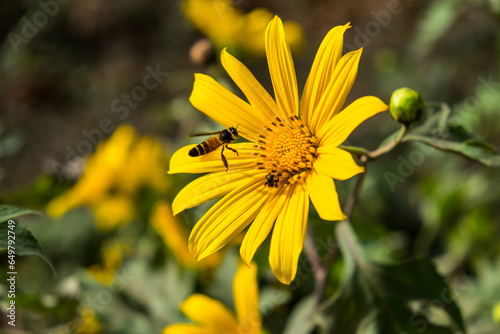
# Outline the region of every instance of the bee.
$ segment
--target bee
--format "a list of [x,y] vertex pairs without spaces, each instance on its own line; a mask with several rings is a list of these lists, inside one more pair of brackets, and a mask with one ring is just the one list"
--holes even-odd
[[221,154],[221,158],[225,167],[226,167],[226,173],[228,169],[228,163],[226,158],[223,153],[225,148],[229,149],[239,155],[236,150],[228,146],[228,144],[233,143],[239,136],[237,128],[232,127],[216,132],[211,132],[195,134],[188,137],[204,136],[207,135],[216,135],[199,144],[191,149],[188,154],[192,157],[195,157],[207,154],[213,151],[222,146]]
[[266,179],[265,185],[269,186],[267,187],[272,187],[277,188],[278,186],[279,179],[279,175],[275,175],[271,173],[270,173],[265,177]]

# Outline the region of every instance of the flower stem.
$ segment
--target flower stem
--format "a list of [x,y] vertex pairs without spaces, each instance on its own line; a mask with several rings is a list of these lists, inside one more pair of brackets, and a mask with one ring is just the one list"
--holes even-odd
[[314,233],[310,224],[308,224],[307,229],[307,233],[304,248],[305,253],[308,259],[311,264],[315,279],[316,282],[314,291],[315,301],[315,305],[319,307],[319,304],[322,300],[323,290],[325,285],[326,279],[326,275],[325,268],[321,264],[318,252],[315,244],[315,240]]
[[[402,141],[408,129],[407,124],[402,126],[395,139],[373,151],[369,151],[361,147],[343,146],[338,147],[360,157],[361,164],[365,167],[365,172],[357,176],[356,182],[347,200],[343,211],[348,218],[339,224],[347,224],[360,194],[366,173],[367,162],[376,158],[390,151]],[[312,233],[312,229],[308,226],[308,237],[306,240],[305,251],[307,256],[313,267],[315,273],[316,283],[314,292],[316,309],[318,308],[323,298],[324,291],[327,278],[333,264],[338,254],[339,244],[335,239],[328,252],[328,256],[325,262],[321,265],[314,242],[314,238]]]
[[[315,272],[316,281],[314,293],[316,307],[319,307],[321,300],[322,302],[327,276],[338,254],[338,243],[335,239],[328,252],[328,257],[322,266],[318,261],[317,265],[313,263],[313,268]],[[358,176],[353,189],[350,194],[349,198],[347,200],[344,211],[348,219],[338,223],[342,224],[347,223],[351,215],[360,193],[366,173],[366,171]],[[317,253],[313,244],[312,246],[317,257]],[[308,252],[306,246],[306,255]],[[315,267],[319,264],[319,268]],[[310,258],[309,254],[307,258]]]
[[372,160],[377,158],[382,155],[390,151],[397,145],[401,142],[403,138],[407,131],[408,126],[403,124],[396,138],[385,145],[380,147],[373,151],[370,151],[362,147],[346,146],[340,145],[338,147],[355,155],[361,157],[361,162],[364,163],[368,160]]
[[408,129],[408,125],[402,125],[400,130],[395,140],[391,141],[385,145],[373,151],[368,151],[367,154],[364,154],[367,159],[371,159],[371,160],[375,159],[384,154],[390,151],[401,142]]

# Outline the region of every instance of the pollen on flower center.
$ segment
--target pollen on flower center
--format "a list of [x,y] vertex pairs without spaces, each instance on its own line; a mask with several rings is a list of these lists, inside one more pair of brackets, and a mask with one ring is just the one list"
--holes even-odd
[[265,134],[261,135],[257,145],[254,146],[260,149],[264,152],[259,153],[256,162],[256,168],[264,170],[273,175],[282,182],[287,183],[292,183],[304,179],[305,173],[311,168],[316,156],[316,138],[312,136],[310,131],[301,121],[298,117],[294,116],[290,118],[291,123],[286,123],[278,118],[265,128]]

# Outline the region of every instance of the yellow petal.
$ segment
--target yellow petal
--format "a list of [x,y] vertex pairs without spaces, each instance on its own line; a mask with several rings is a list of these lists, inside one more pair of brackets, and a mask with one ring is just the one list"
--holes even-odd
[[309,75],[305,85],[301,101],[301,116],[307,126],[310,126],[314,112],[327,87],[333,78],[333,72],[342,54],[343,46],[343,35],[350,26],[349,23],[343,26],[337,26],[330,30],[323,40],[317,52]]
[[197,262],[189,251],[187,245],[187,235],[185,229],[182,225],[181,222],[174,217],[170,209],[170,205],[165,201],[158,201],[154,208],[150,217],[150,223],[160,236],[165,244],[174,254],[178,262],[184,266],[190,268],[196,267],[198,262]]
[[260,122],[264,124],[270,123],[274,118],[277,112],[277,108],[276,104],[270,95],[248,69],[248,68],[231,55],[224,49],[221,54],[221,62],[225,69],[239,88],[240,88],[245,95],[252,106],[254,111],[254,115],[259,118]]
[[102,333],[102,327],[98,319],[95,314],[95,312],[90,306],[84,306],[80,308],[80,312],[81,320],[74,329],[74,333]]
[[[188,155],[188,151],[197,145],[189,145],[181,148],[172,155],[168,172],[169,174],[180,173],[202,173],[227,171],[222,161],[221,154],[221,147],[212,152],[198,157],[192,157]],[[254,143],[238,143],[234,144],[230,144],[230,147],[236,150],[238,154],[226,149],[224,150],[224,154],[228,162],[229,170],[247,170],[254,169],[255,165],[255,157],[254,153],[258,152],[254,147]]]
[[319,144],[326,146],[337,146],[343,143],[357,126],[369,118],[376,114],[387,110],[389,107],[378,98],[373,96],[366,96],[356,100],[335,116],[321,128],[317,135],[320,141]]
[[293,61],[289,47],[286,42],[282,21],[279,17],[275,16],[268,26],[266,30],[265,40],[267,60],[279,112],[278,116],[287,121],[291,116],[298,115],[298,93],[296,75]]
[[322,173],[332,178],[339,180],[346,180],[360,173],[364,172],[364,167],[358,166],[350,153],[339,148],[329,146],[327,147],[323,146],[317,149],[318,157],[313,166],[318,173]]
[[236,333],[238,326],[238,324],[233,314],[220,302],[201,294],[193,294],[180,306],[182,312],[189,318],[195,322],[210,328],[217,329],[221,333]]
[[96,222],[97,228],[103,232],[108,232],[120,226],[123,226],[131,222],[135,215],[135,205],[132,198],[129,195],[119,194],[106,197],[99,202],[92,206]]
[[241,262],[234,277],[233,288],[233,292],[236,312],[239,322],[239,329],[238,333],[258,334],[260,333],[261,323],[259,309],[259,293],[257,281],[257,267],[253,262],[249,267]]
[[277,217],[282,210],[291,193],[292,187],[280,187],[276,192],[272,193],[251,225],[246,233],[240,248],[240,254],[243,261],[249,266],[255,253],[260,245],[267,237],[272,228]]
[[253,108],[247,103],[242,100],[209,76],[199,73],[195,73],[195,80],[192,93],[190,97],[190,101],[194,107],[201,111],[218,123],[227,128],[238,126],[238,130],[241,130],[241,136],[251,140],[255,141],[263,127],[261,121],[255,116]]
[[359,50],[350,52],[344,55],[339,61],[333,72],[331,79],[322,96],[316,108],[312,114],[310,128],[314,133],[318,133],[322,126],[340,111],[353,84],[356,78],[358,65],[362,50],[361,48]]
[[262,172],[254,169],[245,171],[235,170],[231,168],[228,172],[224,171],[201,176],[183,188],[176,196],[172,204],[173,213],[176,215],[183,210],[197,206],[207,201],[224,196],[243,182],[249,178],[253,177],[257,174],[262,174]]
[[220,249],[243,230],[255,217],[268,196],[268,187],[263,185],[264,174],[262,177],[253,178],[232,191],[215,204],[200,220],[195,226],[192,231],[189,240],[189,247],[191,252],[198,261]]
[[313,170],[307,178],[306,180],[307,184],[307,191],[311,200],[321,219],[331,221],[339,221],[347,218],[343,213],[339,203],[338,194],[336,190],[335,185],[331,177],[324,175]]
[[292,195],[288,200],[283,211],[279,215],[275,223],[271,241],[269,259],[270,266],[275,276],[284,284],[289,284],[295,277],[297,269],[297,264],[299,256],[302,250],[306,233],[307,221],[309,209],[309,200],[304,184],[295,184]]
[[197,325],[193,324],[175,324],[167,326],[163,329],[162,334],[219,334],[219,332],[215,330],[212,329],[212,330],[205,327],[201,327]]

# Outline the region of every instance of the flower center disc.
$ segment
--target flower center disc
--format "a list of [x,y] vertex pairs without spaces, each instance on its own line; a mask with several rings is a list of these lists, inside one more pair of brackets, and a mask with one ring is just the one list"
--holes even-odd
[[256,161],[256,168],[264,170],[273,175],[279,177],[280,183],[288,184],[303,180],[306,172],[311,169],[316,155],[316,138],[312,136],[310,130],[304,126],[300,119],[295,116],[290,118],[291,124],[285,124],[281,119],[277,118],[277,122],[272,122],[270,127],[266,127],[266,131],[267,136],[261,135],[259,143],[264,145],[255,145],[265,152],[260,153]]

